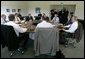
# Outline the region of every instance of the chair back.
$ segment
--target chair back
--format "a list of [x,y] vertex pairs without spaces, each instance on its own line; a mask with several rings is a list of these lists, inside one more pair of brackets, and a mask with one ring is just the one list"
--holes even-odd
[[18,42],[17,44],[18,40],[17,42],[17,36],[15,32],[13,27],[12,26],[2,25],[1,26],[1,32],[2,40],[1,38],[2,42],[4,39],[5,43],[3,44],[6,44],[8,46],[8,50],[11,51],[15,50],[16,48],[17,50]]
[[79,21],[78,23],[78,27],[74,34],[75,34],[76,41],[79,42],[80,42],[80,41],[82,37],[82,35],[83,31],[82,33],[83,29],[82,25]]
[[59,46],[59,35],[58,37],[59,34],[55,32],[57,31],[53,28],[37,28],[36,30],[34,44],[34,50],[36,50],[36,53],[39,54],[45,54],[50,53],[52,55],[56,55],[56,52],[59,48],[58,44]]

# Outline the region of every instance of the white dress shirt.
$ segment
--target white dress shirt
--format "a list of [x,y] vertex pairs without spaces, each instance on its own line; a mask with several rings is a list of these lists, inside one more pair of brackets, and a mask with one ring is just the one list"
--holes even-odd
[[52,25],[52,24],[47,22],[43,20],[42,22],[38,24],[36,28],[52,28],[56,25]]
[[25,28],[20,27],[19,25],[12,21],[10,21],[6,23],[3,25],[8,25],[13,26],[14,29],[17,35],[18,37],[19,35],[19,33],[23,33],[26,32],[27,29]]
[[63,27],[68,28],[72,25],[70,24]]
[[59,17],[55,17],[54,16],[53,21],[59,23]]
[[78,27],[78,21],[76,21],[71,24],[64,27],[71,27],[67,30],[63,30],[66,32],[74,33]]

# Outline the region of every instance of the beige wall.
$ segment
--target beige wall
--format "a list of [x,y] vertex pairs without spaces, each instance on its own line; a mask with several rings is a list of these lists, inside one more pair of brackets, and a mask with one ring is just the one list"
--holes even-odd
[[24,15],[28,15],[26,14],[31,13],[33,17],[34,16],[38,15],[35,13],[35,9],[36,7],[40,7],[41,9],[41,13],[47,13],[45,14],[49,16],[50,9],[50,5],[60,5],[62,3],[66,5],[71,5],[76,4],[76,6],[75,15],[78,16],[79,19],[83,19],[84,21],[84,1],[1,1],[1,13],[6,13],[5,10],[7,8],[13,9],[12,8],[18,9],[18,8],[22,9],[22,10],[21,14]]
[[[10,13],[14,14],[12,11],[12,9],[17,9],[15,10],[20,9],[21,9],[21,14],[23,15],[27,15],[28,7],[27,6],[27,2],[25,1],[1,1],[1,12],[2,14],[6,14],[7,17]],[[11,12],[6,12],[6,9],[10,9]],[[8,17],[7,18],[8,20]]]
[[42,8],[41,9],[41,13],[45,13],[49,16],[50,9],[50,5],[60,5],[62,3],[65,5],[72,5],[76,4],[76,7],[75,14],[79,19],[83,19],[84,21],[84,1],[31,1],[27,2],[30,4],[28,4],[29,8],[29,12],[33,15],[37,15],[35,12],[35,8],[38,7]]

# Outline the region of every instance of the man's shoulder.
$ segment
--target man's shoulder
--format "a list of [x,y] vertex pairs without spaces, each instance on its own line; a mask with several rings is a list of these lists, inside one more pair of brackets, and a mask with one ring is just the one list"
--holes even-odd
[[48,25],[53,26],[51,23],[48,23]]
[[37,26],[41,25],[43,23],[38,23]]
[[5,25],[10,23],[11,22],[7,22],[5,23],[3,24]]
[[12,21],[10,21],[4,24],[13,25],[18,25]]
[[74,22],[72,23],[79,23],[76,21]]

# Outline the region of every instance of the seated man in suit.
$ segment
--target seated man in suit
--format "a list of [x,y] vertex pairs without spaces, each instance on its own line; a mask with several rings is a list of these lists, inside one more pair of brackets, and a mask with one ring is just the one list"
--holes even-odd
[[31,14],[28,14],[27,18],[26,16],[26,21],[32,20],[33,22],[33,16],[32,18]]
[[[78,23],[77,18],[78,17],[74,16],[71,18],[72,24],[70,24],[66,26],[65,25],[63,30],[64,32],[62,36],[66,37],[66,38],[70,38],[68,37],[73,38],[74,38],[73,32],[74,34],[75,32],[78,28]],[[64,40],[67,41],[66,39]],[[65,28],[66,28],[66,29],[65,30]],[[66,43],[65,42],[65,44],[66,44]]]
[[[74,16],[71,18],[71,22],[68,23],[68,25],[64,26],[63,25],[64,29],[61,29],[64,31],[60,31],[60,40],[59,40],[61,44],[65,44],[65,37],[69,36],[65,34],[68,33],[74,33],[78,27],[78,23],[77,18],[78,17]],[[72,36],[71,34],[70,37]]]
[[66,30],[67,29],[63,29],[63,31],[71,33],[74,33],[77,28],[78,28],[78,24],[77,17],[75,16],[73,16],[71,20],[72,22],[73,23],[65,26],[63,27],[65,28],[69,28]]
[[[27,28],[23,28],[19,26],[19,25],[15,23],[15,15],[11,14],[7,17],[9,18],[9,22],[8,22],[3,25],[13,26],[14,29],[17,36],[18,37],[20,37],[20,35],[18,34],[23,33],[24,34],[27,30]],[[23,45],[23,47],[26,42],[28,40],[24,39],[24,43],[25,42]],[[22,38],[19,38],[23,40],[23,36],[24,36],[26,35],[22,35]],[[27,34],[27,36],[28,36],[28,35]]]

